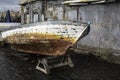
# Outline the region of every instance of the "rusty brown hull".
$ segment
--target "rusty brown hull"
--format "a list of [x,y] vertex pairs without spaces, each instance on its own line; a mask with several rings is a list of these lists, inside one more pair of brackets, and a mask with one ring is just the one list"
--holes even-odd
[[13,49],[17,50],[17,51],[30,53],[35,54],[51,55],[54,56],[61,55],[65,54],[66,50],[71,46],[74,44],[72,43],[71,42],[60,39],[47,39],[45,40],[38,40],[34,41],[32,40],[30,41],[29,39],[30,42],[26,44],[13,44],[11,45]]
[[42,22],[45,24],[41,24],[34,26],[34,25],[32,26],[10,30],[3,32],[2,33],[2,37],[5,43],[7,43],[11,45],[13,49],[17,50],[17,51],[29,53],[34,54],[53,55],[62,55],[66,53],[67,49],[71,46],[76,43],[86,35],[89,30],[88,24],[80,24],[82,25],[76,23],[70,22],[63,23],[58,21],[59,22],[54,22],[55,21],[51,22]]

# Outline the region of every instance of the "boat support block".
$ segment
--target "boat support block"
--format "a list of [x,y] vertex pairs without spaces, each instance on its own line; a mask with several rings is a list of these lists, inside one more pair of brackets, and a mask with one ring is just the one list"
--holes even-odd
[[70,54],[65,54],[65,55],[54,57],[47,57],[40,59],[38,59],[38,62],[36,66],[36,69],[46,74],[50,74],[50,69],[51,69],[64,66],[69,65],[70,67],[74,67],[74,65],[71,59]]

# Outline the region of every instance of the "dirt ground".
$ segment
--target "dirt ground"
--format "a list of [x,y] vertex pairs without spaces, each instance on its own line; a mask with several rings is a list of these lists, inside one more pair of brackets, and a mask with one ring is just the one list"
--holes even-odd
[[38,56],[36,55],[27,54],[13,51],[13,50],[8,47],[1,47],[0,50],[0,80],[120,80],[120,65],[118,64],[109,63],[104,61],[98,57],[96,57],[92,55],[82,55],[77,53],[73,53],[72,52],[71,57],[74,63],[75,67],[71,68],[68,66],[63,67],[54,69],[51,70],[51,74],[49,75],[47,75],[35,69],[36,63],[37,65],[37,60]]

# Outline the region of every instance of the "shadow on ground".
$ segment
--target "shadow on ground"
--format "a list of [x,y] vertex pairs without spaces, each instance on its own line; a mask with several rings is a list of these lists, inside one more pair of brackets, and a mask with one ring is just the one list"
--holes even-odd
[[63,67],[54,69],[51,70],[52,73],[50,75],[46,75],[43,73],[35,69],[36,63],[37,65],[37,60],[38,56],[36,55],[27,54],[23,53],[16,52],[12,50],[8,47],[2,47],[4,48],[0,48],[0,80],[120,80],[120,65],[116,64],[108,63],[104,61],[99,59],[99,58],[92,55],[90,55],[88,56],[75,53],[71,54],[72,59],[75,65],[75,67],[73,68],[71,68],[68,66]]

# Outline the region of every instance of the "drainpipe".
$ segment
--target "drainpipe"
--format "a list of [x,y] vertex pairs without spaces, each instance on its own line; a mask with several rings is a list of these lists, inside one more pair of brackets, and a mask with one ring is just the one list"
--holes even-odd
[[45,11],[44,16],[45,14],[45,19],[43,20],[47,21],[47,2],[49,1],[45,0]]
[[63,5],[63,20],[65,20],[65,5]]
[[77,8],[77,21],[79,21],[79,5]]
[[28,3],[29,11],[29,23],[31,23],[31,7],[30,3]]

